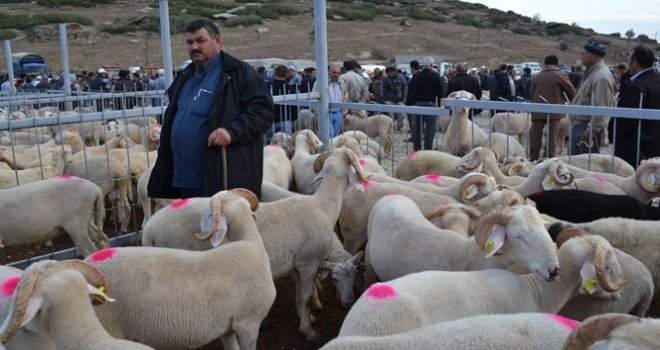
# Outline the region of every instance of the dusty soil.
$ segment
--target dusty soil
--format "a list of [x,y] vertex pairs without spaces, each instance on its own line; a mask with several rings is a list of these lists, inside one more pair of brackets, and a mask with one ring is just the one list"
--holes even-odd
[[[583,45],[589,38],[584,36],[566,35],[561,38],[519,35],[494,29],[482,29],[450,23],[437,23],[425,21],[407,20],[410,26],[400,25],[402,17],[380,16],[371,21],[327,21],[329,61],[340,61],[350,57],[362,63],[371,62],[384,63],[392,55],[429,55],[446,58],[449,62],[467,61],[472,65],[486,65],[493,67],[504,62],[513,63],[531,60],[541,62],[548,54],[557,54],[562,63],[574,64],[579,57]],[[138,32],[112,36],[99,30],[104,24],[123,23],[146,14],[158,14],[158,8],[148,8],[150,0],[118,1],[113,5],[101,5],[91,8],[64,7],[53,9],[30,3],[0,5],[0,10],[16,13],[45,13],[60,12],[85,15],[94,21],[94,26],[68,25],[70,67],[74,72],[99,68],[104,65],[160,67],[162,63],[160,34],[154,33]],[[313,3],[290,0],[282,0],[287,4],[304,10],[305,14],[265,21],[263,25],[229,28],[220,26],[223,37],[223,49],[241,59],[278,57],[285,59],[314,59],[315,53],[313,38]],[[60,71],[61,59],[57,24],[33,28],[30,38],[24,31],[11,43],[13,52],[28,51],[43,54],[56,71]],[[625,40],[606,37],[610,44],[607,59],[608,63],[624,62],[630,45]],[[173,63],[175,67],[188,58],[183,34],[171,36]],[[570,49],[564,51],[558,50],[560,41],[566,43]],[[268,32],[260,34],[256,28],[267,28]],[[0,59],[0,67],[5,67],[4,54]],[[338,3],[328,3],[334,7]]]

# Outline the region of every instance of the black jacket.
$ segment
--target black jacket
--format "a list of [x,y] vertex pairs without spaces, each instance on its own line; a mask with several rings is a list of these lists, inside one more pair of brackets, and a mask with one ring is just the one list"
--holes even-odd
[[[223,66],[223,72],[209,118],[210,131],[223,126],[229,132],[232,142],[226,147],[227,179],[227,188],[224,188],[222,152],[219,146],[206,147],[204,154],[204,195],[209,197],[221,190],[241,187],[250,190],[260,197],[262,180],[263,158],[263,133],[272,125],[274,107],[271,95],[263,81],[249,65],[221,51]],[[171,134],[173,122],[176,112],[179,93],[190,74],[188,68],[177,76],[168,90],[169,104],[164,115],[158,157],[153,169],[148,186],[148,196],[155,198],[181,198],[180,189],[172,187],[173,167],[173,157],[171,149]]]
[[426,68],[415,74],[409,83],[408,92],[405,105],[415,105],[416,102],[437,102],[439,104],[444,95],[444,91],[442,87],[439,74],[428,68]]
[[463,90],[471,93],[475,96],[477,100],[480,100],[482,96],[482,89],[480,84],[477,79],[473,77],[463,73],[457,75],[449,82],[448,86],[447,95],[451,94],[452,92],[459,91]]
[[[618,107],[636,108],[640,108],[640,94],[642,95],[641,108],[646,109],[660,109],[660,76],[652,69],[641,74],[622,91],[619,97]],[[616,124],[615,155],[622,158],[632,165],[636,166],[638,119],[631,119],[617,118]],[[640,161],[644,159],[660,156],[660,121],[641,120]]]

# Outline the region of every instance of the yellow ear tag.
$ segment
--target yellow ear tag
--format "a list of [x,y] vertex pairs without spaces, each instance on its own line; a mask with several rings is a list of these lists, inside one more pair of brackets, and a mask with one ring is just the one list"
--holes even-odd
[[485,245],[484,247],[484,251],[487,255],[493,249],[494,245],[494,241],[492,240],[488,240]]
[[594,279],[588,279],[583,282],[583,288],[589,293],[593,292],[597,285],[597,281]]
[[92,301],[94,305],[100,305],[108,301],[112,302],[116,301],[115,300],[109,297],[105,292],[106,288],[104,286],[100,286],[102,287],[97,288],[101,295],[94,295],[93,300],[94,301]]
[[552,178],[548,176],[548,177],[545,178],[543,182],[543,187],[546,188],[544,187],[550,188],[554,187],[554,182]]

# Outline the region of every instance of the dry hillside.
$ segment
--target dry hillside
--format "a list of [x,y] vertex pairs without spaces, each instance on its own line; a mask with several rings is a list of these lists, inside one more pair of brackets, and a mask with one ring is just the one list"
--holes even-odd
[[[558,55],[562,63],[574,64],[580,55],[582,44],[591,38],[597,38],[609,44],[608,63],[625,62],[625,54],[634,43],[613,36],[601,35],[570,25],[550,24],[525,17],[455,0],[425,0],[396,2],[380,0],[359,2],[326,2],[330,18],[327,23],[329,60],[337,62],[351,56],[362,62],[385,63],[392,55],[429,55],[442,57],[451,62],[466,61],[473,65],[487,65],[493,67],[503,62],[542,61],[544,56],[553,53]],[[110,34],[102,28],[136,24],[150,20],[157,26],[158,2],[152,0],[114,1],[110,4],[81,7],[68,5],[49,7],[37,5],[37,1],[13,3],[5,0],[0,2],[0,13],[22,16],[51,13],[80,15],[91,19],[92,25],[70,24],[67,29],[71,70],[95,69],[103,65],[140,66],[162,66],[160,33],[136,30],[120,34]],[[265,19],[262,24],[228,27],[220,21],[224,50],[244,59],[274,57],[289,59],[314,59],[313,26],[313,2],[300,0],[266,1],[296,9],[297,14],[271,20]],[[48,24],[15,31],[17,37],[11,41],[12,52],[27,51],[43,54],[56,72],[61,66],[57,24]],[[189,9],[182,7],[197,3],[213,3],[224,8],[246,6],[245,1],[170,1],[171,22],[178,23],[189,19],[197,7]],[[171,40],[175,67],[187,58],[183,34],[174,34]],[[369,19],[357,20],[344,19],[362,9],[371,9],[378,12]],[[559,36],[550,36],[546,32],[557,28],[569,31]],[[4,55],[0,57],[1,71],[5,68]],[[202,15],[216,14],[202,9]]]

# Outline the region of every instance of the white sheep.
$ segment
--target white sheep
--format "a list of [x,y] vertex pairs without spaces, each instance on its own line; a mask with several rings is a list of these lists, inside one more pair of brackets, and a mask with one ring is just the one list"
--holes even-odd
[[263,161],[263,180],[276,185],[286,190],[290,189],[293,183],[293,171],[291,162],[287,156],[285,150],[277,144],[272,144],[264,146]]
[[409,181],[421,176],[429,174],[454,177],[459,178],[466,174],[457,169],[461,158],[444,152],[429,150],[415,151],[410,153],[398,162],[395,172],[395,177],[400,180]]
[[[473,148],[483,144],[489,135],[480,127],[468,119],[469,113],[469,109],[461,108],[462,109],[453,108],[451,119],[447,128],[447,131],[443,137],[443,147],[453,154],[460,156],[467,154]],[[450,93],[447,97],[449,99],[457,99],[476,100],[476,97],[470,93],[462,90]]]
[[597,154],[583,154],[567,156],[562,156],[556,157],[564,162],[572,166],[587,170],[590,170],[594,172],[611,173],[623,177],[627,177],[635,173],[635,169],[623,159],[612,155],[595,153]]
[[552,314],[530,313],[520,313],[508,315],[479,315],[458,320],[438,323],[407,332],[393,335],[377,337],[361,336],[348,336],[336,338],[321,348],[321,350],[398,350],[402,349],[431,350],[445,349],[462,350],[502,349],[515,350],[561,350],[564,342],[572,330],[579,326],[579,322],[560,316]]
[[630,315],[611,313],[591,317],[583,322],[581,326],[573,331],[566,339],[563,349],[567,350],[598,349],[602,350],[627,349],[642,349],[646,350],[657,349],[660,345],[660,320],[635,317]]
[[461,180],[458,178],[440,175],[431,174],[427,174],[418,177],[410,181],[410,183],[414,183],[429,184],[440,187],[448,187],[454,185]]
[[[55,350],[56,348],[50,338],[38,332],[21,327],[5,347],[9,350],[30,350],[34,349]],[[8,315],[10,307],[10,303],[23,271],[19,269],[8,266],[0,266],[0,290],[3,290],[0,294],[0,319],[5,320]]]
[[264,203],[269,202],[273,202],[285,198],[296,196],[300,194],[286,190],[278,186],[267,181],[262,181],[261,190],[261,195],[260,202]]
[[145,247],[108,248],[86,258],[105,275],[109,287],[118,286],[110,291],[119,302],[100,305],[96,309],[96,315],[111,336],[136,340],[159,349],[198,348],[218,338],[222,340],[224,349],[256,349],[259,326],[274,302],[276,292],[263,243],[251,213],[258,208],[258,198],[252,193],[241,188],[217,193],[210,201],[208,210],[202,219],[205,231],[221,240],[226,236],[229,241],[211,250],[199,252],[176,249]]
[[[10,170],[0,169],[0,189],[6,189],[33,182],[48,179],[63,174],[66,164],[71,160],[71,154],[68,147],[59,147],[51,149],[52,155],[51,162],[48,166],[38,169],[31,168],[22,170]],[[9,158],[7,157],[3,157],[5,163]]]
[[448,230],[463,237],[470,237],[474,232],[474,222],[481,214],[478,210],[471,205],[467,205],[454,203],[442,206],[431,212],[426,214],[425,218],[434,225],[439,228]]
[[519,156],[517,157],[505,157],[502,163],[503,165],[501,168],[502,173],[508,176],[521,176],[525,177],[529,175],[534,165],[524,157]]
[[311,194],[315,192],[316,188],[312,183],[315,177],[313,169],[313,164],[317,156],[317,153],[323,145],[319,138],[310,130],[306,129],[300,131],[295,134],[295,150],[294,155],[291,160],[293,171],[294,181],[296,186],[297,192],[304,194]]
[[102,274],[89,264],[78,260],[58,261],[41,261],[33,264],[26,269],[18,282],[7,317],[0,331],[1,344],[8,344],[20,328],[24,328],[48,336],[57,348],[76,350],[139,350],[152,348],[126,340],[112,338],[103,327],[94,313],[93,308],[89,300],[90,295],[100,302],[114,301],[102,291],[107,287]]
[[481,216],[475,224],[474,237],[462,237],[446,229],[439,229],[428,221],[415,203],[407,197],[398,195],[390,195],[382,198],[374,205],[369,216],[366,268],[368,272],[373,271],[381,281],[388,281],[411,273],[429,270],[456,271],[469,271],[496,268],[506,269],[518,265],[548,280],[557,276],[559,270],[556,249],[538,212],[527,205],[497,208]]
[[495,133],[490,133],[484,142],[480,144],[480,146],[492,149],[495,153],[498,159],[504,159],[507,157],[526,157],[526,152],[523,146],[513,137],[505,134],[494,132]]
[[522,113],[500,112],[492,116],[491,121],[491,131],[497,132],[502,134],[506,134],[517,137],[517,139],[521,144],[524,143],[530,130],[531,124],[531,118],[529,113]]
[[151,166],[141,175],[137,185],[137,190],[138,198],[142,207],[143,211],[143,221],[141,227],[144,228],[146,224],[149,220],[153,214],[162,208],[172,203],[174,200],[170,199],[152,198],[148,196],[148,184],[151,173],[153,169],[153,166]]
[[514,186],[524,182],[526,177],[518,176],[508,176],[502,173],[497,163],[497,158],[494,152],[490,149],[482,147],[476,147],[464,156],[457,162],[457,166],[461,171],[468,172],[472,171],[476,172],[487,171],[494,177],[497,183],[510,186]]
[[[614,252],[622,268],[622,272],[627,278],[629,282],[627,286],[621,290],[621,297],[615,300],[599,298],[593,298],[584,295],[580,295],[573,298],[562,308],[559,314],[577,320],[581,321],[591,316],[611,312],[631,313],[641,317],[645,316],[650,306],[654,291],[654,286],[652,277],[648,268],[641,262],[621,250],[614,248]],[[557,234],[556,238],[557,246],[561,247],[567,240],[577,236],[583,236],[588,234],[584,230],[574,227],[567,227]]]
[[31,183],[17,187],[0,191],[0,206],[3,218],[0,222],[0,243],[6,247],[40,243],[54,239],[63,233],[67,233],[85,256],[108,245],[108,237],[102,232],[105,213],[103,195],[100,189],[91,182],[77,177],[67,176],[61,176],[50,179]]
[[380,137],[380,140],[383,145],[383,150],[384,154],[390,154],[392,147],[391,135],[392,133],[392,118],[386,115],[382,114],[371,116],[365,118],[357,115],[347,114],[343,119],[343,127],[345,131],[358,130],[365,132],[370,138]]
[[[496,269],[462,272],[438,271],[428,271],[410,274],[391,281],[372,285],[356,302],[348,313],[340,330],[339,336],[360,335],[381,336],[405,332],[434,323],[484,314],[495,314],[525,312],[540,312],[557,313],[568,300],[580,293],[593,293],[598,285],[615,297],[624,284],[621,269],[609,243],[599,236],[575,237],[565,243],[558,252],[561,271],[559,280],[550,283],[536,274],[518,275],[507,271]],[[383,289],[390,290],[393,297],[379,298]]]
[[551,190],[557,187],[562,187],[570,186],[575,180],[573,175],[565,164],[556,158],[551,158],[535,165],[530,174],[522,183],[511,187],[511,189],[518,192],[524,197],[546,190]]
[[[144,223],[142,233],[142,246],[173,248],[198,251],[207,250],[214,248],[209,242],[195,239],[195,234],[202,234],[201,224],[202,216],[205,209],[209,206],[210,198],[188,198],[171,202],[170,204],[157,211]],[[178,235],[169,234],[170,232],[174,233],[178,233]]]

